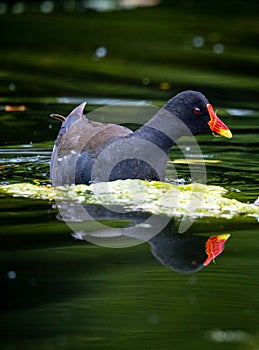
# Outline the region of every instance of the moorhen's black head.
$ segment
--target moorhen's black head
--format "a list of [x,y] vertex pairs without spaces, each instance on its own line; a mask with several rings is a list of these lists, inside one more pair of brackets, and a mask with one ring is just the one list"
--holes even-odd
[[212,106],[207,99],[202,93],[195,91],[188,90],[180,93],[175,96],[168,101],[163,108],[170,112],[173,115],[179,118],[187,127],[193,135],[203,134],[207,134],[211,131],[227,138],[231,138],[232,135],[229,129],[217,116]]

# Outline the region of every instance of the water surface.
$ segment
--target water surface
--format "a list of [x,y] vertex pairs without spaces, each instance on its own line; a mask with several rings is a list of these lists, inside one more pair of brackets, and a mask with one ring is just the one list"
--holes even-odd
[[[102,14],[94,13],[65,15],[58,13],[46,16],[25,14],[18,16],[8,14],[1,16],[2,39],[0,99],[0,171],[2,183],[29,182],[44,185],[49,184],[49,164],[53,142],[60,126],[59,122],[49,118],[50,113],[66,114],[77,104],[88,100],[87,112],[111,102],[128,100],[140,103],[147,101],[159,106],[177,92],[189,88],[200,90],[206,94],[234,135],[233,139],[216,138],[211,135],[196,137],[206,160],[220,160],[216,163],[206,162],[207,183],[222,186],[229,190],[229,196],[244,202],[254,203],[259,194],[259,145],[258,70],[257,19],[254,12],[235,8],[233,16],[227,17],[230,8],[226,7],[226,12],[209,11],[210,16],[205,16],[210,8],[187,3],[178,6]],[[259,345],[258,331],[259,286],[258,277],[259,261],[258,222],[254,220],[205,219],[196,221],[187,233],[204,237],[224,233],[231,233],[224,252],[212,263],[195,274],[181,274],[161,264],[152,254],[148,243],[125,249],[110,249],[75,240],[66,224],[57,220],[57,210],[54,204],[46,201],[1,196],[0,273],[1,289],[1,348],[5,350],[26,349],[130,349],[134,348],[153,349],[257,349]],[[167,179],[172,180],[172,167],[177,168],[178,178],[191,182],[188,165],[172,162],[184,158],[176,147],[170,155]],[[98,60],[94,56],[99,45],[107,47],[107,57]],[[198,36],[204,37],[204,46],[196,48],[192,40]],[[214,44],[223,44],[223,53],[213,52]],[[25,106],[19,111],[8,111],[8,105]],[[183,144],[189,146],[184,139]]]

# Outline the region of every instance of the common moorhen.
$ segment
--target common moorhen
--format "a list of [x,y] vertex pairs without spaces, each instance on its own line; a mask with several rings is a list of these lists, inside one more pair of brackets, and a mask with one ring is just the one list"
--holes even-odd
[[97,182],[131,178],[131,179],[164,180],[169,151],[179,138],[183,136],[190,136],[212,132],[228,138],[232,137],[230,130],[217,116],[212,106],[204,95],[199,92],[189,90],[178,94],[167,102],[149,121],[134,132],[126,127],[109,123],[102,123],[88,120],[83,114],[85,102],[78,106],[66,117],[53,113],[51,117],[61,120],[62,125],[54,145],[51,161],[51,176],[53,185],[80,184],[87,184],[91,182]]

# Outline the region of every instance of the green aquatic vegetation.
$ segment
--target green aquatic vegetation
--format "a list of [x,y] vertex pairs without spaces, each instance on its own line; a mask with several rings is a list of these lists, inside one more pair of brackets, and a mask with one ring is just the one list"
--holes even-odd
[[224,218],[228,219],[241,216],[259,218],[259,207],[255,205],[239,202],[238,200],[225,197],[227,190],[219,186],[212,186],[196,183],[185,185],[179,185],[154,181],[150,182],[145,180],[121,180],[105,183],[98,183],[89,185],[65,186],[55,188],[50,186],[39,186],[27,183],[20,183],[0,186],[0,194],[18,197],[55,201],[73,201],[84,204],[94,204],[123,206],[125,210],[130,210],[143,211],[158,215],[162,214],[175,217],[184,217],[201,218],[205,217]]

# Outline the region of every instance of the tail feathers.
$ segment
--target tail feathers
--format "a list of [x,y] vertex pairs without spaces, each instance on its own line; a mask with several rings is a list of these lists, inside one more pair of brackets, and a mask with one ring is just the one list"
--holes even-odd
[[51,114],[50,117],[53,118],[57,119],[61,121],[62,121],[62,128],[66,129],[65,130],[65,131],[69,130],[76,121],[85,116],[83,114],[85,106],[86,106],[86,102],[84,102],[71,111],[71,113],[66,117],[63,116],[58,114]]

